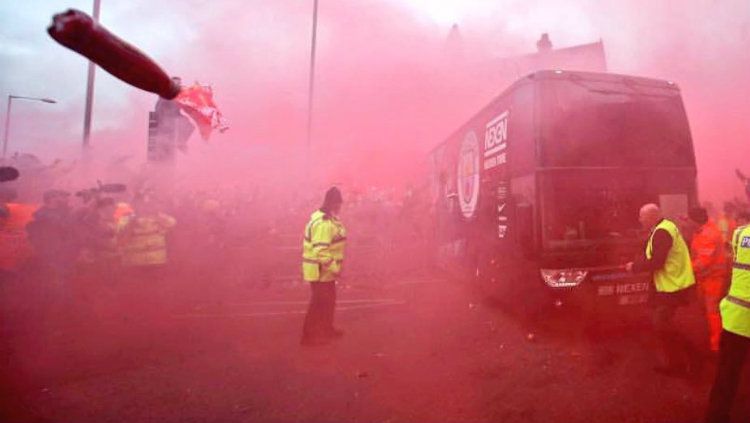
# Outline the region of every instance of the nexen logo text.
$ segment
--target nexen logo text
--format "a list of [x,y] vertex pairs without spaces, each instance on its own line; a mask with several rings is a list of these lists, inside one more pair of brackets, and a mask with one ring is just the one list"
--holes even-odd
[[484,156],[488,157],[505,149],[508,135],[508,118],[509,112],[505,111],[487,124],[485,136],[485,147]]

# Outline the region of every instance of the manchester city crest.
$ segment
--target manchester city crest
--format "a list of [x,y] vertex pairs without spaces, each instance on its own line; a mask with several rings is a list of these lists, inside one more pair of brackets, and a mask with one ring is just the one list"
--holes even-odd
[[458,161],[457,178],[457,188],[461,213],[466,218],[470,218],[474,217],[477,208],[479,193],[480,171],[480,158],[479,143],[474,131],[470,131],[464,138],[460,148]]

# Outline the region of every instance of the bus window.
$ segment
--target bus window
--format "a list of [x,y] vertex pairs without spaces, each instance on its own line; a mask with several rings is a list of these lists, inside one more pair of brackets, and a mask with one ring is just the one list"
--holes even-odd
[[541,133],[542,167],[694,167],[694,160],[688,124],[678,90],[672,89],[638,86],[624,83],[578,80],[552,80],[543,82],[540,119]]
[[516,175],[531,173],[536,166],[536,154],[533,140],[534,134],[534,85],[529,83],[518,87],[513,94],[512,103],[509,121],[508,162],[513,170],[512,173]]

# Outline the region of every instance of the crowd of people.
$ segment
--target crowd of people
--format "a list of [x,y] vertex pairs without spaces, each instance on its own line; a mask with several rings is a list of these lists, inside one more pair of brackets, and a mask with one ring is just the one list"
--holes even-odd
[[[24,286],[27,294],[16,299],[58,315],[87,306],[87,300],[107,289],[114,290],[115,303],[128,306],[150,304],[156,309],[185,300],[189,302],[221,301],[236,294],[238,289],[301,286],[303,280],[316,280],[315,289],[326,286],[324,278],[299,271],[302,252],[300,229],[315,225],[315,213],[306,226],[311,210],[319,210],[321,189],[236,182],[201,186],[169,176],[169,171],[120,173],[121,183],[101,183],[82,189],[75,186],[76,165],[63,166],[59,161],[47,167],[33,157],[15,157],[23,176],[18,183],[0,185],[0,288]],[[719,211],[710,203],[690,211],[691,225],[665,220],[655,204],[641,209],[641,222],[651,232],[644,260],[626,265],[633,272],[649,271],[655,276],[654,326],[663,344],[660,370],[669,373],[689,369],[697,356],[676,329],[672,319],[676,309],[684,305],[689,288],[697,286],[705,305],[712,352],[726,351],[727,325],[718,311],[729,287],[727,283],[737,241],[732,239],[736,229],[750,223],[750,204],[742,198],[725,202]],[[390,189],[347,189],[343,209],[339,190],[334,216],[347,224],[347,272],[334,277],[339,286],[385,282],[391,274],[429,267],[435,251],[428,190],[409,186],[400,192]],[[303,342],[315,344],[339,333],[332,326],[332,294],[314,291]],[[311,258],[316,244],[311,229],[305,247]],[[740,178],[750,195],[750,180],[738,172]],[[718,390],[728,390],[722,384],[735,384],[717,379]],[[728,404],[717,406],[716,414],[726,413]]]
[[[132,291],[162,290],[161,296],[169,295],[170,301],[217,301],[238,290],[292,286],[301,282],[299,259],[301,252],[299,228],[304,227],[310,209],[318,206],[319,200],[312,191],[253,183],[237,183],[194,186],[189,181],[175,180],[163,184],[164,174],[143,172],[121,172],[108,178],[119,181],[82,188],[75,166],[45,166],[34,160],[34,166],[19,166],[23,176],[16,183],[0,185],[0,275],[4,282],[16,281],[19,285],[36,286],[35,294],[48,300],[39,304],[66,304],[86,297],[86,290],[112,286],[125,291],[131,286]],[[389,272],[413,269],[426,263],[397,253],[396,249],[424,247],[418,234],[426,223],[419,219],[418,201],[425,199],[417,190],[407,189],[403,195],[390,189],[349,189],[343,215],[355,233],[350,248],[363,253],[353,255],[347,269],[347,284],[371,283],[371,277],[387,277]],[[154,281],[145,286],[143,280]]]
[[[26,175],[17,183],[0,185],[0,216],[2,223],[0,271],[5,280],[31,274],[40,279],[42,273],[58,281],[74,278],[76,274],[95,274],[114,267],[170,268],[177,279],[181,271],[196,280],[213,280],[215,285],[267,286],[276,281],[297,281],[301,278],[295,262],[300,257],[299,228],[304,226],[310,209],[317,206],[316,190],[237,182],[196,187],[188,181],[174,180],[169,183],[156,183],[160,178],[146,172],[108,172],[108,180],[116,179],[123,184],[105,184],[83,189],[75,183],[76,166],[58,161],[46,166],[32,155],[14,157],[14,163]],[[430,220],[423,217],[430,212],[430,199],[424,187],[407,186],[400,193],[393,189],[344,187],[348,197],[342,215],[354,237],[349,247],[363,254],[353,254],[346,273],[387,279],[389,272],[401,272],[410,266],[425,266],[429,260]],[[749,207],[745,200],[735,199],[725,203],[719,210],[707,203],[709,216],[727,240],[730,236],[738,215]],[[154,240],[141,237],[134,228],[154,226]],[[401,254],[410,249],[417,254]],[[155,250],[147,254],[138,249]]]

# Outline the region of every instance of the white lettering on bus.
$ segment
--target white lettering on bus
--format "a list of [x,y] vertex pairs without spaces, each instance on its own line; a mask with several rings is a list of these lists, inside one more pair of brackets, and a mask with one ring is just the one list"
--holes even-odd
[[509,112],[505,111],[493,119],[486,125],[485,140],[485,147],[484,156],[488,157],[505,149],[507,145],[508,133],[508,118]]

